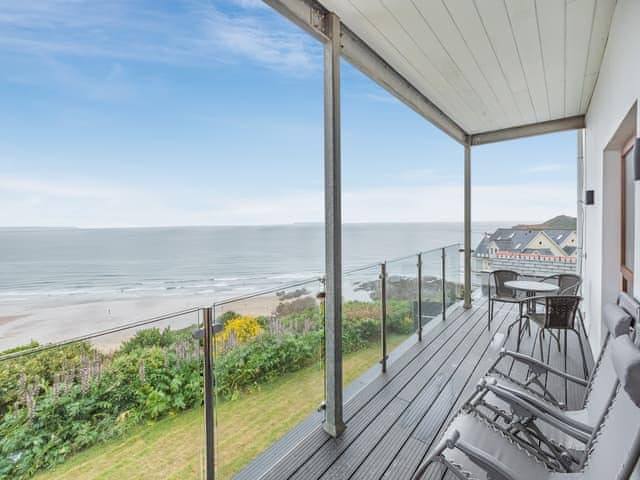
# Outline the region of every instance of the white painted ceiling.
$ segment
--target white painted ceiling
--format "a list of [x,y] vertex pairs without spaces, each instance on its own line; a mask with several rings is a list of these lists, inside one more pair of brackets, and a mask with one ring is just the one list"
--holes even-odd
[[342,21],[404,77],[467,132],[471,134],[579,115],[586,112],[597,78],[608,35],[616,0],[320,0],[323,6],[339,15]]

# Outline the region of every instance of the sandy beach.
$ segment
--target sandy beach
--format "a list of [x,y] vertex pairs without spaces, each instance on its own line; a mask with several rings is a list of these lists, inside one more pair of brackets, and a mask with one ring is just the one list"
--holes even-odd
[[[0,314],[0,351],[27,343],[32,340],[42,343],[57,342],[168,314],[211,304],[211,297],[207,295],[189,295],[184,297],[176,296],[167,296],[119,299],[104,301],[85,301],[68,304],[21,305],[1,306],[10,312]],[[216,309],[216,316],[232,310],[240,314],[254,316],[271,314],[278,305],[278,299],[275,293],[232,302]],[[140,328],[167,328],[183,328],[196,324],[198,320],[198,311],[164,320],[156,321]],[[97,347],[104,350],[113,350],[124,340],[132,336],[137,329],[130,328],[116,334],[105,335],[93,340]]]

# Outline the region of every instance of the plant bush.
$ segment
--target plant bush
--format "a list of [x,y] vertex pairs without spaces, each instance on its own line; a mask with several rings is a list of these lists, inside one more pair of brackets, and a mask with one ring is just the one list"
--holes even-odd
[[[62,462],[76,452],[102,441],[118,436],[140,422],[150,422],[202,404],[203,389],[201,345],[191,338],[193,327],[180,330],[150,328],[139,331],[116,351],[108,354],[97,352],[88,341],[47,350],[0,362],[0,478],[22,479]],[[221,396],[230,400],[240,392],[317,363],[323,358],[324,335],[320,310],[316,304],[298,302],[292,312],[275,319],[244,317],[229,313],[221,336],[234,334],[235,342],[232,348],[220,350],[215,362],[216,385]],[[345,353],[358,351],[380,340],[380,305],[372,302],[347,302],[344,309],[343,346]],[[411,320],[411,305],[406,302],[390,302],[389,307],[389,326],[396,331],[406,329]],[[278,328],[272,330],[269,322],[276,322]]]
[[215,367],[216,383],[218,394],[226,398],[234,396],[237,392],[270,380],[282,374],[295,371],[310,365],[321,358],[322,332],[317,331],[304,334],[291,334],[265,337],[262,341],[255,341],[241,346],[228,352],[216,359]]
[[[4,385],[2,400],[5,409],[0,421],[0,478],[28,478],[41,469],[48,468],[63,461],[71,454],[96,443],[119,435],[132,425],[144,420],[151,421],[201,404],[203,391],[201,362],[199,352],[180,338],[185,336],[185,332],[171,332],[177,342],[168,347],[147,346],[149,339],[158,339],[157,332],[140,331],[127,348],[123,348],[107,358],[100,357],[88,344],[83,343],[45,351],[20,359],[0,363],[0,375],[3,379],[12,378],[18,373],[18,389],[14,383],[8,390]],[[54,365],[60,366],[58,372],[65,372],[63,381],[54,372]],[[9,398],[18,398],[14,403]]]
[[240,316],[227,320],[223,330],[220,335],[221,339],[226,342],[233,337],[235,341],[241,344],[253,339],[260,333],[260,326],[257,319],[255,317],[245,316]]

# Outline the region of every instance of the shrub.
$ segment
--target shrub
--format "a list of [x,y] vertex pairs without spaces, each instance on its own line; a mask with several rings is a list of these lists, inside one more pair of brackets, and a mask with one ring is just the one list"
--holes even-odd
[[414,325],[413,306],[411,301],[405,301],[392,300],[387,302],[387,323],[388,331],[399,334],[407,335],[414,331]]
[[216,384],[219,394],[227,398],[239,391],[256,385],[288,372],[296,371],[311,364],[321,358],[322,332],[312,332],[304,335],[294,334],[266,337],[261,342],[255,341],[236,348],[217,358],[215,366]]
[[[147,340],[167,338],[169,334],[159,337],[157,332],[140,333],[127,350],[123,349],[104,359],[86,343],[82,343],[45,351],[22,358],[0,363],[0,374],[3,380],[2,402],[6,407],[0,420],[0,478],[27,478],[39,470],[60,463],[71,454],[98,442],[121,434],[131,425],[144,420],[152,420],[201,404],[203,387],[200,353],[192,341],[188,343],[183,339],[191,329],[170,333],[177,341],[168,347],[142,346]],[[18,374],[18,382],[7,386],[7,380]],[[60,373],[64,373],[65,381],[60,381]],[[9,402],[9,398],[18,398],[17,402]]]
[[72,380],[75,379],[75,372],[87,358],[95,353],[88,342],[80,342],[48,350],[47,350],[0,362],[0,416],[17,403],[24,403],[22,398],[25,393],[21,387],[25,385],[37,385],[39,389],[52,385],[56,376],[63,372],[71,372]]
[[24,351],[33,349],[38,347],[41,345],[36,341],[32,340],[27,344],[11,348],[1,351],[0,352],[0,356],[1,356]]
[[280,317],[292,314],[304,312],[306,310],[313,308],[317,308],[317,305],[315,299],[309,296],[305,296],[286,302],[280,302],[276,308],[275,314]]
[[239,314],[231,310],[226,312],[220,316],[216,318],[216,322],[218,323],[225,324],[230,320],[240,317],[240,314]]
[[156,328],[151,328],[138,331],[130,340],[124,342],[121,348],[124,353],[129,353],[136,349],[155,347],[168,347],[173,342],[173,336],[171,331],[168,327],[163,330]]
[[290,314],[278,319],[281,325],[290,331],[298,333],[306,333],[311,330],[318,330],[322,328],[323,323],[320,310],[315,304],[314,306],[306,309],[300,312]]
[[[87,341],[0,362],[0,478],[22,479],[62,462],[72,454],[96,443],[120,435],[133,425],[143,421],[153,421],[201,404],[203,399],[202,354],[200,347],[191,337],[194,327],[177,330],[151,328],[139,331],[117,351],[107,355],[99,354]],[[236,348],[220,353],[215,360],[215,374],[218,393],[224,398],[231,398],[238,392],[248,389],[289,372],[294,372],[314,364],[322,359],[324,334],[320,312],[314,302],[313,306],[277,319],[282,325],[305,327],[292,332],[275,335],[259,335],[261,326],[257,317],[229,317],[220,336],[235,336]],[[376,311],[375,305],[355,302],[347,308],[343,326],[343,347],[345,352],[354,352],[378,341],[380,333],[379,316],[366,317]],[[397,305],[398,318],[403,318],[408,308]]]
[[354,352],[365,348],[371,343],[379,341],[381,324],[379,320],[367,319],[352,321],[345,321],[343,324],[343,331],[342,335],[343,345],[343,353],[349,353]]
[[240,317],[236,317],[229,320],[225,323],[224,330],[219,334],[222,341],[227,342],[233,336],[236,342],[241,344],[253,339],[260,333],[260,325],[255,317],[245,316]]

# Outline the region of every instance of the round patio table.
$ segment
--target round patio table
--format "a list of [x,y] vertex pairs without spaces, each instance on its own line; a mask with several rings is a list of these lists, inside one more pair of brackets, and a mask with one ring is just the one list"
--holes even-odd
[[[519,291],[525,291],[527,297],[534,297],[538,293],[552,293],[558,291],[560,287],[557,285],[552,284],[543,282],[535,281],[514,280],[512,281],[507,281],[504,285],[509,288]],[[534,310],[535,312],[535,305]]]
[[[538,293],[542,293],[546,294],[556,292],[561,288],[557,285],[536,281],[514,280],[503,283],[507,287],[517,291],[524,291],[527,298],[534,298]],[[522,333],[522,327],[521,323],[522,319],[522,305],[521,303],[520,312],[520,316],[517,321],[518,325],[518,335],[516,351],[519,351]],[[527,311],[535,314],[536,304],[535,300],[527,300]],[[508,328],[508,334],[514,325],[517,322],[513,322]],[[527,330],[530,331],[530,325],[527,321]]]

